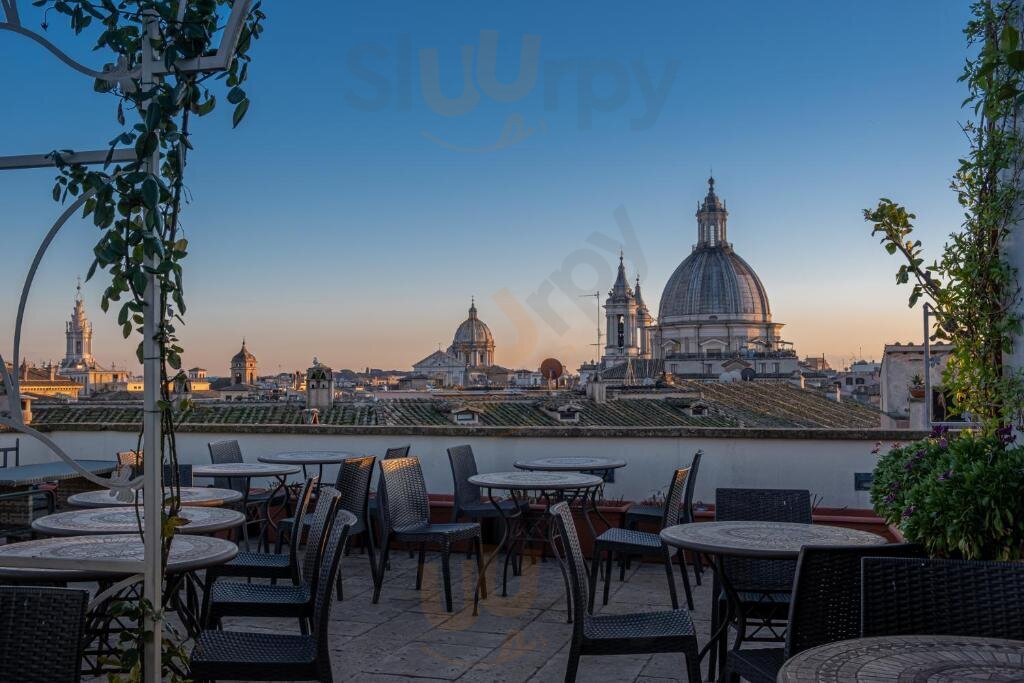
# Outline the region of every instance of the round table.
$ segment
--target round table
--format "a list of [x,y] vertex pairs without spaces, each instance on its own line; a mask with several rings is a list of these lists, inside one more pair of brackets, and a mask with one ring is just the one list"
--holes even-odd
[[[140,562],[144,559],[144,545],[138,534],[118,534],[112,535],[70,536],[33,540],[0,546],[0,578],[19,580],[81,581],[135,573],[133,568],[122,571],[92,569],[81,565],[88,561],[117,560]],[[238,548],[233,542],[215,537],[180,534],[173,538],[166,568],[167,573],[172,574],[192,571],[227,562],[237,556]],[[55,566],[43,568],[3,567],[6,557],[42,559]]]
[[[144,544],[139,534],[118,534],[54,537],[0,546],[0,579],[20,583],[44,582],[48,584],[98,580],[102,590],[127,577],[142,573],[137,564],[144,560]],[[233,542],[215,537],[181,534],[173,537],[165,570],[167,578],[163,593],[164,607],[175,611],[191,636],[196,637],[200,631],[200,597],[204,590],[194,571],[228,562],[238,554],[238,546]],[[89,618],[96,623],[88,628],[89,633],[105,633],[110,630],[98,625],[111,619],[98,607]],[[122,570],[88,567],[89,562],[108,562],[112,560],[124,560],[137,565]],[[107,598],[102,605],[121,600],[138,598],[138,583]],[[44,567],[5,567],[5,558],[28,558],[48,565]],[[94,655],[99,659],[110,645],[101,638]]]
[[317,465],[319,474],[318,485],[323,479],[323,465],[328,464],[339,464],[352,457],[357,457],[353,453],[341,451],[299,451],[297,452],[284,452],[271,455],[260,456],[256,459],[262,463],[292,465],[302,466],[303,478],[307,478],[307,465]]
[[[580,472],[592,474],[601,477],[603,483],[614,482],[614,470],[628,466],[625,460],[590,457],[551,457],[526,461],[516,461],[514,465],[517,469],[533,471],[564,472]],[[596,505],[596,494],[593,499],[593,511],[608,529],[613,526]]]
[[[180,487],[180,501],[182,506],[193,507],[219,506],[240,501],[244,497],[241,492],[230,489],[207,487]],[[101,489],[74,494],[68,498],[68,503],[74,507],[89,508],[120,506],[133,506],[135,501],[121,501],[109,490]],[[172,489],[164,488],[165,494],[170,495]],[[141,497],[136,495],[140,502]]]
[[[547,523],[547,514],[540,515],[529,528],[523,521],[524,509],[528,509],[527,493],[534,492],[545,500],[547,509],[558,500],[581,500],[581,508],[586,511],[588,499],[593,499],[597,491],[604,483],[602,477],[575,472],[514,471],[472,475],[467,482],[486,490],[489,499],[498,512],[502,526],[502,539],[485,561],[482,576],[504,546],[506,550],[503,572],[503,596],[507,596],[507,582],[509,566],[515,547],[523,547],[527,541],[538,541],[551,544],[551,540],[548,535],[535,533],[539,527]],[[508,491],[513,502],[510,512],[503,508],[494,494],[495,490]],[[572,600],[565,566],[560,562],[568,600]],[[583,514],[592,536],[594,531],[589,514]],[[522,569],[512,562],[513,575],[517,575]],[[479,589],[475,597],[474,614],[479,595]]]
[[[230,479],[244,479],[243,497],[242,504],[243,510],[248,510],[248,503],[251,479],[255,477],[275,477],[278,481],[263,505],[264,516],[259,520],[260,528],[259,547],[262,547],[267,536],[267,525],[276,529],[269,507],[279,491],[286,491],[286,476],[302,471],[299,466],[264,463],[243,463],[222,463],[194,467],[192,473],[194,478],[213,478],[222,477]],[[248,528],[251,522],[242,525],[242,531],[246,549],[249,550],[249,539]],[[269,540],[267,546],[269,551]]]
[[740,597],[725,573],[724,557],[735,557],[777,560],[795,560],[804,545],[882,545],[888,543],[886,539],[873,533],[835,526],[763,521],[715,521],[670,526],[660,532],[661,539],[669,546],[714,557],[710,565],[727,598],[726,611],[717,627],[713,624],[713,633],[699,654],[700,659],[723,643],[727,643],[728,627],[735,615],[742,613]]
[[[139,519],[134,508],[122,506],[68,511],[44,516],[32,521],[32,528],[39,533],[56,536],[119,534],[130,534],[138,532]],[[216,507],[182,507],[179,514],[187,523],[178,529],[180,533],[197,534],[208,534],[237,527],[246,521],[244,515],[239,511]]]
[[873,683],[926,681],[930,683],[941,683],[967,680],[1024,681],[1024,641],[954,636],[907,636],[874,637],[841,641],[810,649],[800,653],[784,664],[777,677],[779,682],[818,681],[824,683],[868,681]]

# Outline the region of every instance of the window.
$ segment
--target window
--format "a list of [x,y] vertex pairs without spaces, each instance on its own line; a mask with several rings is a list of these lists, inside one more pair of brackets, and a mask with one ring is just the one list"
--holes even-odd
[[617,345],[619,349],[624,348],[625,342],[625,323],[623,315],[617,315]]
[[846,377],[845,379],[845,383],[848,387],[853,385],[853,378],[851,377]]
[[713,373],[713,364],[709,364],[711,363],[705,365],[705,374],[708,375],[712,375]]
[[862,378],[856,378],[855,383],[855,384],[859,385],[863,385],[864,383],[864,379]]
[[776,362],[774,363],[773,364],[773,372],[776,374],[780,374],[780,363]]

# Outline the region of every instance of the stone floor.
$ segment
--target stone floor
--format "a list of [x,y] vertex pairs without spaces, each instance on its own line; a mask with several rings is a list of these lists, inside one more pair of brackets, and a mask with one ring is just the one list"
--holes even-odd
[[[415,591],[415,562],[403,552],[395,552],[379,604],[371,604],[372,589],[367,562],[357,549],[343,560],[345,600],[334,605],[330,626],[331,654],[335,681],[394,683],[398,681],[443,681],[512,683],[561,681],[564,675],[572,626],[566,622],[565,592],[556,562],[525,562],[523,576],[510,580],[508,597],[500,597],[499,562],[488,571],[489,586],[499,586],[481,605],[479,616],[472,616],[474,564],[460,555],[453,563],[454,613],[444,611],[438,558],[428,556],[422,591]],[[687,680],[682,655],[583,657],[578,676],[579,681],[635,681],[639,683],[663,683]],[[634,563],[623,584],[614,576],[608,606],[597,608],[611,613],[666,609],[671,606],[662,565]],[[705,571],[703,586],[695,587],[695,620],[700,646],[708,640],[710,619],[710,573]],[[226,629],[298,632],[294,620],[227,619],[224,625]],[[685,604],[678,569],[675,575],[681,604]]]

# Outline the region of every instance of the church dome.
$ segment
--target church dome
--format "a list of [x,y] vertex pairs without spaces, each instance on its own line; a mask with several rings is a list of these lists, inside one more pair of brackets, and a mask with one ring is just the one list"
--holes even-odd
[[750,265],[730,248],[721,246],[697,249],[680,264],[670,278],[663,291],[659,314],[660,318],[721,316],[725,318],[748,318],[752,316],[759,321],[770,321],[771,313],[768,299],[764,286]]
[[457,346],[465,344],[482,345],[493,345],[494,342],[492,334],[488,326],[477,317],[477,311],[474,301],[469,310],[469,316],[456,330],[453,340],[453,346]]
[[244,364],[248,362],[255,362],[256,360],[255,356],[247,349],[245,340],[243,340],[241,350],[232,357],[232,364]]
[[751,266],[734,252],[727,238],[727,208],[714,192],[714,179],[709,177],[709,189],[704,201],[698,208],[698,241],[690,255],[677,267],[664,288],[660,302],[659,317],[662,324],[676,320],[687,320],[715,318],[748,320],[754,322],[771,322],[771,313],[766,290]]

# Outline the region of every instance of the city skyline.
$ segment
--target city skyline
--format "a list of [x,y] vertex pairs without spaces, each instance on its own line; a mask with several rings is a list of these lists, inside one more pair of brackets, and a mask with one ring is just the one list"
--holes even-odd
[[[313,55],[292,54],[272,35],[258,45],[266,64],[254,72],[254,106],[237,135],[225,136],[216,126],[197,137],[197,146],[218,152],[196,156],[185,223],[193,254],[184,262],[189,309],[182,334],[186,363],[224,374],[244,335],[266,374],[305,368],[315,355],[334,367],[406,369],[442,344],[447,347],[473,296],[495,335],[497,365],[532,368],[549,355],[573,368],[599,354],[593,350],[595,305],[557,279],[569,273],[579,290],[608,292],[621,247],[632,279],[638,272],[652,310],[671,272],[695,242],[694,209],[711,166],[730,211],[733,243],[764,280],[775,316],[801,357],[825,355],[835,366],[859,356],[878,359],[884,342],[921,340],[920,313],[906,309],[906,292],[893,283],[897,261],[884,255],[859,212],[889,195],[916,210],[929,255],[959,222],[959,209],[946,184],[964,144],[958,132],[964,8],[870,3],[847,10],[842,25],[809,2],[765,10],[667,6],[576,17],[566,9],[550,8],[543,32],[524,16],[492,8],[371,10],[354,27],[339,8],[325,8],[324,24],[343,25],[335,45],[309,41]],[[29,77],[12,90],[11,125],[0,131],[0,145],[10,154],[54,145],[54,130],[68,130],[67,146],[95,146],[109,138],[109,108],[76,80],[82,108],[73,115],[26,106],[46,93],[41,76],[63,78],[46,55],[30,44],[3,44],[0,58],[22,63]],[[25,354],[33,361],[59,359],[76,276],[86,271],[95,229],[83,226],[61,237],[40,273],[25,329]],[[429,79],[406,86],[400,74],[407,65],[413,79],[436,49],[442,94],[451,102],[459,93],[458,59],[465,44],[477,55],[496,36],[500,82],[512,83],[534,36],[540,51],[536,89],[509,105],[487,96],[477,71],[472,82],[482,101],[469,112],[440,111],[430,98]],[[58,209],[49,199],[49,170],[12,175],[1,187],[9,263],[26,263]],[[135,341],[122,341],[115,320],[98,309],[99,281],[83,288],[101,363],[131,364]],[[310,28],[303,12],[283,7],[275,15],[275,32],[285,37]],[[280,123],[291,102],[311,100],[322,97],[301,130]],[[17,303],[7,296],[0,306],[0,328],[9,338]],[[313,58],[333,66],[331,83],[297,65]],[[4,291],[19,291],[25,270],[9,268],[0,277]],[[608,99],[621,82],[615,64],[625,69],[628,95],[616,103]],[[577,70],[556,81],[550,64],[573,64]],[[713,37],[721,29],[735,34],[727,49]],[[585,81],[594,86],[588,102],[578,96]],[[663,100],[655,96],[659,82],[669,85]]]

